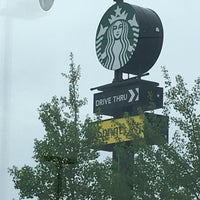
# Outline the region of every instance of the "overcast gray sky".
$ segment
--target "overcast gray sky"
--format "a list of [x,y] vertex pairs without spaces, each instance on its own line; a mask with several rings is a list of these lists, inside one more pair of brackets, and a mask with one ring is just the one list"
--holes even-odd
[[[69,62],[69,53],[73,51],[75,58],[75,62],[81,65],[81,69],[82,77],[80,83],[80,95],[88,99],[88,104],[83,111],[82,116],[88,114],[92,115],[93,99],[93,93],[90,88],[98,86],[112,82],[113,76],[113,72],[102,67],[98,61],[95,50],[95,38],[97,27],[101,18],[108,8],[114,4],[113,0],[55,0],[54,4],[51,10],[47,12],[41,11],[38,0],[0,0],[0,7],[0,100],[0,115],[1,119],[0,146],[0,192],[2,200],[18,199],[17,193],[14,189],[11,179],[7,173],[7,168],[13,165],[21,167],[25,164],[33,165],[33,142],[34,138],[42,139],[44,132],[41,122],[38,119],[38,114],[37,109],[41,103],[49,101],[53,95],[61,96],[66,94],[66,87],[65,82],[60,73],[65,72]],[[149,70],[150,75],[146,79],[158,82],[164,87],[160,66],[166,66],[172,76],[178,74],[182,75],[189,84],[199,75],[200,31],[200,11],[200,0],[178,0],[174,1],[164,0],[128,0],[124,2],[137,5],[154,10],[160,16],[164,30],[164,41],[161,53],[153,68]],[[6,126],[2,124],[5,120],[6,116]],[[5,5],[7,1],[10,5]]]

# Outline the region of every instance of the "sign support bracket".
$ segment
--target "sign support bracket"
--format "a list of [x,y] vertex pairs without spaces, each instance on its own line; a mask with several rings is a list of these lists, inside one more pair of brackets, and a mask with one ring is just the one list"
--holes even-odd
[[119,70],[115,70],[114,75],[113,83],[114,82],[121,82],[123,79],[123,75],[122,71],[118,69]]
[[123,0],[113,0],[117,3],[123,2]]

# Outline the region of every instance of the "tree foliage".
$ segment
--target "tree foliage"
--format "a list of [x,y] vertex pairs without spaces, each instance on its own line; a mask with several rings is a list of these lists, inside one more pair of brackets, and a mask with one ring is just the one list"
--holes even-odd
[[[127,187],[125,191],[129,188],[129,199],[135,199],[140,200],[148,199],[177,200],[200,199],[200,117],[199,113],[200,91],[200,78],[196,79],[193,87],[189,89],[181,76],[179,75],[175,77],[175,85],[173,85],[167,70],[163,67],[163,72],[165,80],[165,99],[164,115],[170,116],[170,127],[175,127],[176,131],[173,135],[172,142],[157,146],[153,145],[148,145],[136,142],[129,146],[128,151],[126,147],[123,151],[119,152],[120,156],[128,159],[126,164],[129,168],[128,172],[122,175],[125,180],[127,180]],[[119,183],[122,177],[117,179]],[[129,159],[133,157],[134,152],[134,159]]]
[[[190,90],[180,75],[175,77],[175,84],[173,85],[167,70],[163,67],[163,71],[165,82],[165,97],[164,110],[163,114],[170,117],[170,128],[175,127],[175,132],[169,134],[174,136],[169,143],[162,143],[159,145],[148,144],[141,136],[141,126],[137,122],[126,116],[128,127],[121,124],[117,124],[125,129],[130,141],[124,143],[116,136],[119,143],[115,145],[113,154],[114,162],[107,160],[101,163],[97,161],[99,155],[95,147],[98,142],[98,138],[107,140],[107,138],[100,138],[99,133],[101,126],[101,118],[97,117],[97,124],[87,117],[82,124],[79,114],[81,107],[85,104],[85,100],[79,100],[78,81],[80,77],[80,69],[75,67],[73,60],[72,54],[69,75],[63,74],[63,76],[69,80],[69,97],[53,97],[51,102],[42,104],[39,109],[39,117],[43,124],[46,132],[43,140],[35,140],[34,154],[34,158],[37,164],[36,167],[25,166],[20,169],[14,166],[9,172],[13,177],[15,188],[20,189],[20,198],[30,198],[37,197],[40,199],[68,199],[74,200],[85,199],[104,200],[108,199],[119,200],[125,199],[130,200],[136,199],[139,200],[200,200],[200,116],[199,112],[200,92],[200,78],[196,79],[193,87]],[[151,118],[150,123],[145,124],[149,136],[158,134],[159,129],[163,127],[161,123],[158,126],[154,124]],[[144,115],[142,114],[143,119],[146,120]]]
[[9,170],[15,184],[15,188],[19,190],[20,199],[36,197],[41,200],[60,199],[74,200],[99,199],[108,199],[109,197],[106,187],[110,181],[110,161],[100,162],[97,161],[99,154],[95,148],[94,149],[91,142],[95,136],[96,132],[95,127],[91,119],[87,116],[83,123],[79,116],[81,107],[87,102],[79,98],[78,82],[80,78],[80,67],[75,66],[72,53],[70,56],[70,66],[68,74],[61,74],[67,79],[69,84],[68,91],[68,97],[63,97],[59,98],[55,96],[52,99],[50,103],[43,103],[39,108],[39,118],[44,126],[46,134],[42,140],[35,139],[34,148],[34,158],[37,166],[33,167],[26,165],[20,169],[15,166]]

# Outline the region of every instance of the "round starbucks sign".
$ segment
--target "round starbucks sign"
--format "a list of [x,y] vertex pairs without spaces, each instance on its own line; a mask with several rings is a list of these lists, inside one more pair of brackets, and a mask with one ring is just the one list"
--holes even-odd
[[[153,11],[136,6],[131,5],[126,3],[117,3],[109,8],[104,15],[101,20],[97,30],[96,37],[96,50],[97,56],[101,64],[106,68],[110,70],[117,70],[119,69],[124,72],[135,74],[144,73],[149,66],[144,67],[143,64],[144,62],[140,60],[141,55],[136,55],[139,53],[144,55],[146,51],[148,44],[143,43],[144,38],[146,33],[150,32],[150,30],[145,31],[146,28],[145,23],[151,29],[155,26],[155,22],[154,17],[159,18]],[[161,22],[159,28],[156,24],[157,30],[153,31],[156,33],[160,32],[162,35],[162,27]],[[152,18],[152,22],[153,24],[152,28],[149,20],[145,21],[144,17],[148,18]],[[153,35],[146,35],[146,38],[150,36]],[[156,23],[160,20],[156,20]],[[150,47],[150,52],[152,47]]]
[[117,4],[113,6],[106,12],[101,21],[97,32],[96,41],[96,49],[98,58],[101,63],[104,67],[108,69],[115,70],[120,68],[124,66],[130,59],[134,52],[137,45],[139,33],[139,26],[136,20],[135,14],[132,9],[128,4],[122,3],[124,4]]

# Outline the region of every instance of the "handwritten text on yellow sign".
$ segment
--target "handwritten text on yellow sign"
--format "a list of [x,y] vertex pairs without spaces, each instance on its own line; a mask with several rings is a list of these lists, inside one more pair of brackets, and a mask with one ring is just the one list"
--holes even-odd
[[143,130],[143,119],[141,118],[142,117],[138,115],[136,116],[132,116],[128,118],[124,118],[114,119],[105,120],[101,122],[100,137],[104,144],[105,143],[109,144],[116,143],[126,141],[133,139],[133,135],[136,135],[143,138],[144,137]]

